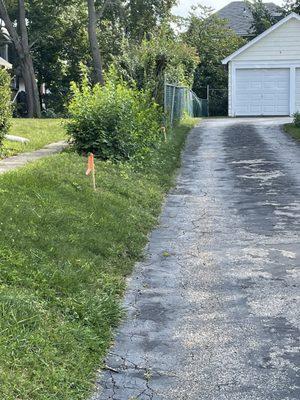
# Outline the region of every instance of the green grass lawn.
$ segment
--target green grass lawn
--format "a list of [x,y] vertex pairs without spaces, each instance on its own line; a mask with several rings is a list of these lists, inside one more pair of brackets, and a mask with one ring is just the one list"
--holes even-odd
[[284,125],[284,130],[289,134],[295,139],[300,140],[300,128],[296,127],[293,123],[289,124]]
[[188,120],[174,131],[172,140],[163,146],[152,159],[136,170],[126,165],[118,166],[108,162],[96,162],[98,192],[92,190],[90,177],[85,177],[86,159],[73,153],[68,152],[42,160],[16,171],[0,176],[0,395],[2,400],[87,400],[95,379],[96,371],[112,341],[112,330],[118,323],[122,314],[120,303],[125,287],[125,277],[130,274],[135,262],[141,259],[149,232],[156,225],[164,195],[172,183],[175,169],[179,166],[179,156],[187,133],[196,120]]
[[0,158],[2,158],[24,152],[36,150],[41,148],[48,144],[66,139],[66,134],[63,125],[63,120],[57,119],[13,119],[9,134],[19,136],[30,139],[29,144],[23,144],[6,140],[3,141],[3,146],[0,150]]

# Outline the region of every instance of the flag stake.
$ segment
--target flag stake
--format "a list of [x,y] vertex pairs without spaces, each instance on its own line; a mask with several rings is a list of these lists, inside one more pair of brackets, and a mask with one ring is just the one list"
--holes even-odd
[[91,174],[89,173],[92,173],[92,177],[93,187],[94,191],[96,191],[96,182],[95,171],[94,154],[92,153],[90,153],[88,159],[88,164],[86,174],[87,176]]

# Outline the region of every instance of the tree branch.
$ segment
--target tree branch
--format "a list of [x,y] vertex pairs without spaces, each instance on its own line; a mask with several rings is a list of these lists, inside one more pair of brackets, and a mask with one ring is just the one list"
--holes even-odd
[[22,50],[21,49],[20,37],[19,36],[16,29],[13,24],[9,16],[7,9],[3,0],[0,0],[0,16],[4,22],[6,28],[17,50],[18,51]]
[[40,40],[38,39],[35,40],[29,44],[29,49],[30,49]]
[[105,11],[109,4],[109,0],[104,0],[104,2],[101,8],[96,14],[97,19],[100,20],[101,20],[103,16]]
[[20,0],[18,1],[19,7],[18,6],[19,16],[19,21],[18,19],[20,34],[23,47],[24,48],[28,47],[28,35],[26,23],[26,16],[24,0]]

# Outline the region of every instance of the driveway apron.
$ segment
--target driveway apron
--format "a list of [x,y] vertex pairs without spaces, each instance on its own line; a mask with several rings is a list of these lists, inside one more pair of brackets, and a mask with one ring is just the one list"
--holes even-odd
[[300,304],[299,299],[300,224],[300,145],[280,130],[284,119],[216,119],[205,121],[190,133],[183,156],[183,163],[175,189],[168,195],[158,228],[152,233],[144,261],[137,266],[129,282],[125,302],[127,316],[116,335],[116,340],[106,360],[106,370],[100,375],[94,400],[164,399],[173,400],[300,400],[299,351]]

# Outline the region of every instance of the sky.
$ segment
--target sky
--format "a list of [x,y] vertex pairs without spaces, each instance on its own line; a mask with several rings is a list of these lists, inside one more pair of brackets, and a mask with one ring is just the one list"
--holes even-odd
[[[189,10],[192,5],[196,5],[200,3],[203,5],[209,6],[216,10],[218,10],[225,6],[227,4],[231,2],[231,0],[179,0],[179,4],[178,6],[174,8],[174,14],[177,15],[183,16],[187,16]],[[268,0],[269,2],[273,2],[276,4],[281,5],[283,1],[279,0]]]

